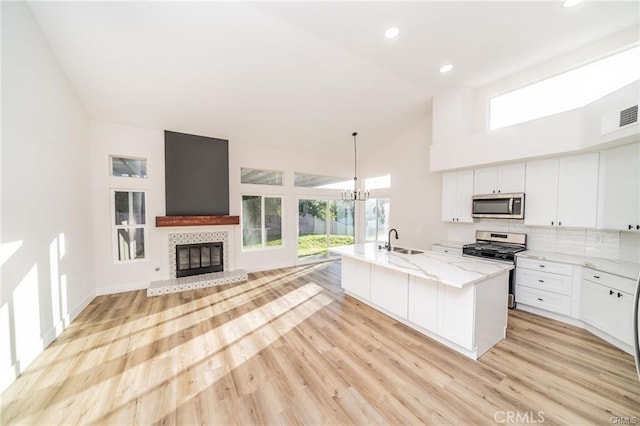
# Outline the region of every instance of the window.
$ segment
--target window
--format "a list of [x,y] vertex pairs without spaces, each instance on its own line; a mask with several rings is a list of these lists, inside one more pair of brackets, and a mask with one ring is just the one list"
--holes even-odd
[[117,156],[111,156],[111,172],[113,176],[120,177],[147,178],[147,168],[146,159],[142,158],[123,157]]
[[298,202],[299,207],[298,230],[298,259],[324,259],[329,257],[328,248],[345,245],[353,244],[355,240],[354,235],[354,214],[353,203],[339,200],[301,199]]
[[145,192],[141,191],[126,191],[114,190],[113,195],[114,229],[113,233],[114,237],[114,260],[117,262],[125,262],[145,259],[145,246],[146,222],[145,199]]
[[386,241],[388,237],[387,234],[389,230],[389,223],[390,201],[391,200],[379,198],[377,199],[370,199],[365,202],[365,228],[364,235],[366,241]]
[[333,177],[313,175],[295,172],[294,175],[294,186],[299,187],[313,188],[330,189],[353,189],[353,179],[347,179],[340,177]]
[[241,184],[253,184],[268,185],[283,186],[283,171],[276,171],[256,169],[246,168],[242,167],[241,170]]
[[390,175],[385,175],[381,176],[375,177],[365,179],[365,187],[368,191],[379,189],[387,189],[391,187],[391,179]]
[[612,92],[640,79],[640,47],[636,47],[564,73],[490,99],[490,129],[492,130],[582,107]]
[[242,245],[243,249],[253,249],[283,245],[282,238],[282,198],[278,197],[253,195],[246,195],[242,197]]

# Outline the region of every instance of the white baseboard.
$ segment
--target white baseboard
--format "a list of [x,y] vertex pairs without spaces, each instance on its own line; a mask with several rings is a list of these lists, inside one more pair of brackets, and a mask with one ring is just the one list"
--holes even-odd
[[125,292],[142,290],[146,290],[149,286],[151,281],[143,281],[141,282],[136,282],[110,286],[106,286],[100,287],[96,289],[96,295],[100,296]]

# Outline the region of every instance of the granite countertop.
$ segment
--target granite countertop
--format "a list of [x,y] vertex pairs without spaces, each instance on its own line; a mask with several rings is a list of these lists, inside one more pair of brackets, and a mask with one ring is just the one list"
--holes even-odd
[[394,252],[389,252],[385,249],[379,249],[377,243],[367,243],[331,248],[331,252],[419,277],[435,281],[458,288],[477,283],[515,268],[512,264],[486,261],[467,257],[457,256],[429,251],[418,254],[405,254]]
[[517,257],[536,259],[583,266],[605,272],[631,279],[636,280],[640,273],[640,263],[631,262],[620,260],[591,257],[550,252],[531,250],[526,250],[516,254]]

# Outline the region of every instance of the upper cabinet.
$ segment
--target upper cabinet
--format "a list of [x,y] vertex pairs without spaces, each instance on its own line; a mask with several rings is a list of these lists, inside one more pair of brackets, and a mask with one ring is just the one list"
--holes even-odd
[[474,174],[472,169],[465,171],[443,173],[442,196],[442,220],[449,222],[465,222],[469,223],[473,222],[471,215],[472,200],[474,181]]
[[516,163],[512,164],[474,169],[474,195],[508,193],[517,193],[524,192],[525,186],[525,163]]
[[599,155],[595,153],[577,155],[552,159],[527,162],[525,191],[526,195],[525,212],[525,225],[536,226],[559,226],[592,228],[596,226]]
[[640,144],[636,143],[620,147],[602,152],[601,157],[600,195],[599,204],[598,227],[626,231],[640,232]]

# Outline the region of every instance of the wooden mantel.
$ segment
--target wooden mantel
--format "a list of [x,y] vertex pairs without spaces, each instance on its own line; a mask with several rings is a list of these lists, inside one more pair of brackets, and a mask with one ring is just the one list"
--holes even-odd
[[233,225],[237,225],[240,223],[239,216],[220,215],[222,216],[156,216],[156,227],[167,227],[190,226]]

